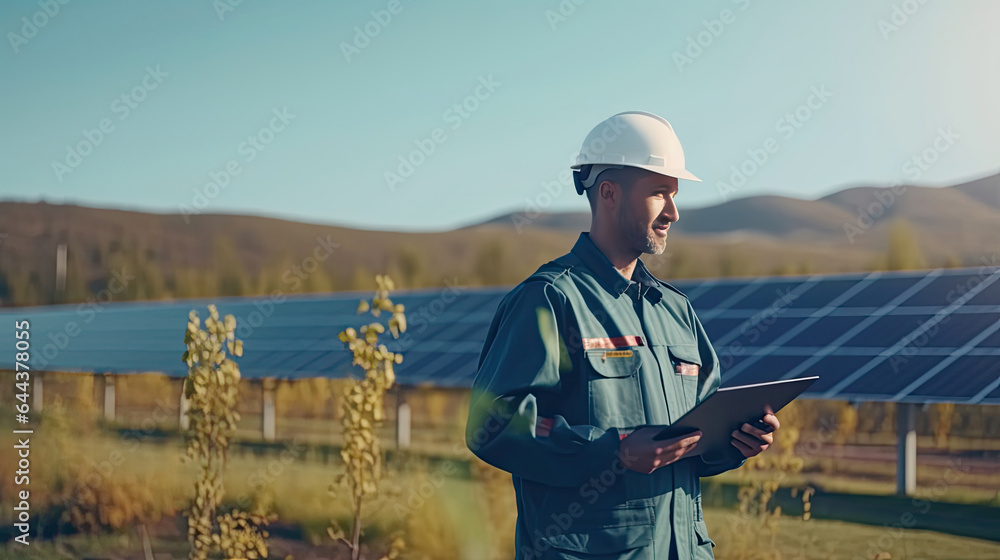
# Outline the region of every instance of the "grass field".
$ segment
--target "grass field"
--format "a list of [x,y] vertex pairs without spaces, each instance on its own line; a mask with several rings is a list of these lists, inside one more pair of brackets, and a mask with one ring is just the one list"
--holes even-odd
[[[754,540],[734,533],[741,524],[737,514],[729,510],[707,508],[705,514],[711,536],[718,543],[715,552],[717,560],[781,559],[836,560],[872,559],[879,553],[888,552],[892,560],[993,560],[1000,557],[1000,543],[950,536],[928,531],[910,530],[895,531],[881,528],[834,521],[813,520],[807,521],[785,518],[779,521],[773,538],[766,532]],[[35,543],[27,550],[9,545],[0,548],[0,559],[44,560],[87,557],[138,560],[144,558],[142,539],[137,531],[115,536],[72,536],[57,542]],[[452,558],[467,560],[482,560],[491,558],[490,546],[479,538],[482,533],[471,529],[483,520],[469,498],[474,494],[461,483],[447,489],[450,499],[446,514],[451,522],[466,524],[470,530],[459,533],[459,555]],[[338,550],[328,542],[311,544],[284,538],[272,538],[271,549],[273,558],[282,558],[290,554],[299,560],[312,557],[337,558]],[[176,529],[172,539],[154,535],[150,540],[155,560],[186,558],[186,542]],[[431,557],[437,560],[448,560],[444,557]]]
[[[369,536],[375,538],[397,529],[406,531],[410,540],[410,558],[487,560],[510,546],[508,534],[496,534],[489,528],[510,522],[492,520],[481,481],[458,475],[444,463],[431,467],[414,458],[394,461],[402,473],[388,489],[391,493],[368,511]],[[731,509],[706,507],[706,516],[719,559],[782,558],[873,558],[878,552],[888,552],[894,560],[906,558],[1000,558],[1000,543],[911,529],[897,529],[818,519],[804,521],[788,515],[779,519],[773,531],[755,521],[747,522]],[[333,464],[326,464],[292,445],[282,454],[257,455],[233,453],[226,481],[227,496],[231,501],[255,495],[270,496],[279,520],[272,528],[272,557],[308,558],[313,554],[334,558],[336,549],[324,532],[330,518],[346,519],[346,503],[330,497],[326,490],[336,470]],[[103,430],[74,438],[73,445],[85,450],[91,469],[101,470],[101,463],[118,452],[123,456],[105,480],[132,479],[154,490],[160,515],[151,515],[146,522],[155,559],[186,557],[187,546],[180,513],[191,492],[194,476],[193,466],[180,462],[182,447],[177,439],[146,441],[129,448]],[[0,558],[144,558],[139,529],[134,524],[119,535],[86,536],[78,535],[33,544],[28,551],[8,543],[0,551]],[[512,490],[501,475],[499,485],[507,502],[499,509],[513,515]],[[39,483],[49,481],[62,466],[52,462],[48,467],[40,466]],[[4,503],[2,522],[9,525],[10,505]]]
[[[1000,543],[957,534],[982,536],[994,522],[1000,527],[1000,481],[996,451],[1000,441],[965,437],[951,439],[946,449],[923,435],[919,446],[939,455],[918,455],[918,498],[932,500],[933,510],[922,519],[948,529],[952,534],[911,528],[895,530],[882,526],[914,507],[904,498],[894,498],[894,462],[847,456],[834,443],[825,443],[803,458],[803,469],[788,476],[772,500],[785,514],[772,527],[740,518],[733,509],[738,484],[769,478],[769,471],[730,472],[704,481],[706,516],[719,559],[788,558],[872,558],[885,551],[893,558],[1000,558]],[[176,425],[175,385],[160,376],[134,376],[121,379],[118,420],[110,424],[98,422],[89,376],[50,376],[46,394],[67,404],[64,420],[56,421],[58,408],[48,404],[32,443],[32,514],[38,520],[49,504],[82,480],[100,499],[90,506],[105,525],[119,526],[119,534],[76,535],[35,542],[26,550],[8,543],[0,547],[0,558],[144,558],[141,526],[146,528],[155,559],[185,558],[188,550],[184,518],[180,515],[193,493],[194,466],[180,462],[184,449]],[[509,476],[472,459],[463,442],[464,394],[439,392],[409,395],[414,414],[413,445],[409,452],[396,452],[393,445],[392,404],[388,403],[390,419],[380,432],[396,475],[385,485],[386,496],[366,510],[366,539],[384,545],[390,532],[403,531],[408,537],[408,558],[496,560],[511,557],[514,505]],[[231,450],[225,484],[228,503],[249,506],[253,498],[268,502],[279,519],[271,528],[271,558],[338,558],[341,551],[325,533],[331,519],[347,521],[347,502],[329,496],[327,489],[338,469],[339,422],[330,415],[335,408],[333,384],[314,380],[278,388],[279,409],[291,413],[278,418],[278,443],[259,441],[260,418],[253,391],[246,391],[236,443]],[[813,518],[806,522],[793,515],[802,510],[801,498],[791,499],[787,487],[815,487]],[[862,451],[885,452],[892,439],[880,433],[860,433],[850,443]],[[11,479],[0,477],[0,527],[12,527]],[[939,459],[971,454],[979,463],[956,478]],[[0,418],[0,447],[11,448],[10,424]],[[0,455],[0,472],[11,472],[10,453]]]
[[1000,558],[1000,543],[941,534],[936,532],[907,529],[900,530],[835,521],[815,520],[803,521],[799,519],[784,517],[779,520],[772,540],[767,532],[755,544],[744,549],[741,545],[747,541],[746,536],[736,534],[741,526],[739,515],[733,511],[708,508],[704,514],[712,537],[716,542],[715,555],[718,560],[732,560],[756,558],[769,558],[823,560],[871,560],[879,553],[888,552],[892,560],[914,560],[921,559],[950,560],[983,560]]

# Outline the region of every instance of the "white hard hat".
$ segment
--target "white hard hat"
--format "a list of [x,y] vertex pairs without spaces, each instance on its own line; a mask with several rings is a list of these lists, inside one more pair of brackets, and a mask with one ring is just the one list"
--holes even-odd
[[591,183],[596,176],[592,168],[590,173],[584,172],[588,177],[581,178],[581,168],[587,165],[613,167],[627,166],[640,168],[666,176],[695,181],[702,181],[685,168],[685,159],[680,142],[668,121],[655,114],[639,111],[629,111],[614,115],[596,126],[585,139],[575,163],[570,169],[578,170],[574,175],[579,193],[593,185],[584,185],[581,180],[590,179]]

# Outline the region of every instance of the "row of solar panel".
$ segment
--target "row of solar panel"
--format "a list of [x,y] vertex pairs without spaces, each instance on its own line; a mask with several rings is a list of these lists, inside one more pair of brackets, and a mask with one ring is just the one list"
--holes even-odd
[[[77,311],[76,305],[3,312],[2,314],[30,317],[36,342],[35,363],[51,370],[114,372],[160,371],[177,376],[186,374],[186,365],[181,362],[183,328],[189,311],[194,308],[203,320],[207,316],[206,301],[131,303],[105,306],[98,315]],[[244,340],[245,354],[239,361],[244,377],[265,377],[298,378],[320,376],[341,377],[358,373],[351,365],[351,357],[336,337],[341,331],[377,319],[356,313],[358,300],[340,294],[327,298],[290,299],[276,306],[263,301],[226,299],[217,303],[221,315],[233,314],[238,320],[237,336]],[[401,381],[411,384],[430,383],[452,386],[470,385],[483,340],[500,298],[507,290],[492,289],[463,294],[457,298],[443,298],[440,293],[405,294],[396,299],[407,306],[409,328],[397,341],[385,336],[386,344],[405,353],[405,360],[398,370]],[[0,334],[13,326],[9,320],[0,322]]]
[[708,282],[683,286],[701,317],[723,364],[723,384],[732,385],[815,374],[822,378],[809,391],[809,395],[864,400],[895,400],[921,402],[941,400],[1000,404],[1000,281],[1000,268],[965,271],[940,271],[905,277],[873,275],[815,281]]
[[[689,295],[721,357],[726,384],[762,381],[804,372],[822,375],[810,394],[853,398],[972,399],[1000,402],[995,362],[1000,341],[1000,286],[995,269],[825,278],[724,280],[675,284]],[[276,306],[264,299],[220,299],[220,313],[236,315],[247,350],[240,367],[247,377],[299,377],[348,375],[352,370],[348,355],[334,338],[344,328],[358,325],[357,300],[362,294],[290,299]],[[90,325],[74,306],[37,311],[34,326],[36,333],[60,331],[70,320],[81,324],[81,332],[49,360],[55,366],[72,365],[74,369],[102,371],[162,371],[182,376],[186,367],[180,362],[182,326],[193,307],[205,318],[204,301],[114,305],[104,308]],[[479,351],[494,311],[506,289],[468,290],[456,299],[438,290],[397,294],[394,299],[406,304],[411,329],[390,346],[404,351],[406,358],[397,370],[402,383],[468,386],[474,377]],[[879,359],[890,348],[907,360]],[[960,371],[962,383],[948,383]],[[926,329],[923,337],[910,337]]]
[[[794,280],[766,279],[744,281],[711,280],[697,283],[681,281],[671,283],[686,294],[703,310],[715,309],[728,299],[738,295],[737,299],[725,307],[735,309],[764,309],[780,301],[784,307],[817,309],[830,305],[833,300],[859,284],[863,287],[837,306],[842,307],[878,307],[884,305],[895,296],[913,288],[922,283],[926,283],[899,304],[903,306],[929,306],[944,307],[996,275],[998,268],[984,268],[973,273],[958,271],[935,271],[934,275],[912,275],[904,276],[876,274],[847,278],[824,279],[817,277]],[[985,289],[968,302],[974,305],[1000,305],[1000,289]],[[790,298],[789,293],[805,288],[802,292]]]
[[[998,356],[960,356],[939,368],[944,358],[940,356],[913,356],[885,357],[832,355],[816,358],[813,364],[802,369],[803,364],[815,357],[809,356],[766,355],[741,373],[726,380],[725,385],[737,385],[768,381],[789,377],[789,372],[798,372],[791,376],[819,375],[820,379],[811,387],[807,396],[856,400],[894,400],[928,402],[960,400],[1000,404],[1000,386],[996,383],[998,379]],[[747,356],[719,356],[723,367],[739,365]],[[860,371],[870,366],[863,375],[848,383],[842,383],[851,373]],[[934,369],[939,370],[901,396],[902,392]]]

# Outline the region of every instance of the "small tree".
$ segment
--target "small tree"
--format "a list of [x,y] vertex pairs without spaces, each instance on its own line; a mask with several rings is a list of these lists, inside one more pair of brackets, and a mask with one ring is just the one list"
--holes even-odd
[[753,267],[753,263],[747,255],[746,249],[742,247],[734,245],[727,245],[722,250],[719,257],[719,275],[723,277],[749,276],[754,273]]
[[888,270],[897,270],[918,269],[926,266],[926,260],[921,250],[917,236],[906,220],[901,218],[890,224],[888,235],[887,266]]
[[507,247],[498,238],[488,242],[485,246],[481,247],[476,257],[474,266],[475,274],[483,285],[497,285],[503,283],[510,266]]
[[[342,402],[342,423],[344,443],[341,453],[346,472],[338,477],[330,489],[331,495],[335,495],[336,486],[346,482],[350,495],[353,513],[352,535],[349,540],[337,521],[333,520],[328,530],[329,537],[344,543],[350,548],[352,560],[361,559],[362,505],[378,494],[383,462],[382,449],[375,430],[385,421],[384,396],[395,381],[394,364],[402,363],[402,355],[388,351],[385,345],[378,343],[378,337],[385,332],[385,326],[377,322],[360,327],[360,335],[351,327],[339,333],[338,337],[354,355],[353,363],[365,371],[363,379],[351,379],[346,385]],[[388,276],[376,275],[377,290],[370,304],[366,299],[360,302],[358,313],[370,312],[378,318],[383,310],[393,315],[386,323],[394,339],[407,329],[403,305],[393,303],[389,297],[389,290],[393,289],[393,282]],[[398,538],[393,541],[391,550],[385,558],[397,558],[403,547],[402,539]]]
[[208,305],[210,316],[205,322],[205,330],[201,329],[197,311],[191,310],[184,341],[187,348],[182,357],[190,368],[184,384],[185,395],[190,404],[186,457],[198,461],[199,475],[195,485],[195,496],[188,517],[188,539],[192,547],[190,560],[205,560],[215,551],[224,553],[226,558],[255,558],[268,556],[266,541],[269,532],[260,528],[277,517],[260,511],[250,514],[237,510],[217,517],[216,512],[224,496],[223,478],[229,442],[240,415],[236,410],[240,374],[237,364],[226,355],[242,356],[243,342],[235,338],[236,320],[231,314],[221,321],[215,305]]
[[845,445],[850,439],[854,437],[857,431],[859,418],[857,404],[849,402],[841,402],[841,406],[839,411],[838,428],[834,436],[835,443],[839,445]]
[[953,421],[955,409],[955,404],[946,402],[933,405],[936,416],[934,427],[935,446],[939,447],[947,447]]

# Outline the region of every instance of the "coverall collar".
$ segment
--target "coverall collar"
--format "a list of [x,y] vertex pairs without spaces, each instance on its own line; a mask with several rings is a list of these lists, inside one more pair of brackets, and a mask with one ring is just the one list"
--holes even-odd
[[582,261],[605,290],[616,297],[621,296],[634,281],[639,284],[640,293],[655,304],[662,298],[659,282],[650,272],[641,259],[637,259],[633,272],[631,281],[625,278],[613,265],[607,257],[594,243],[589,236],[589,232],[582,232],[571,251]]

